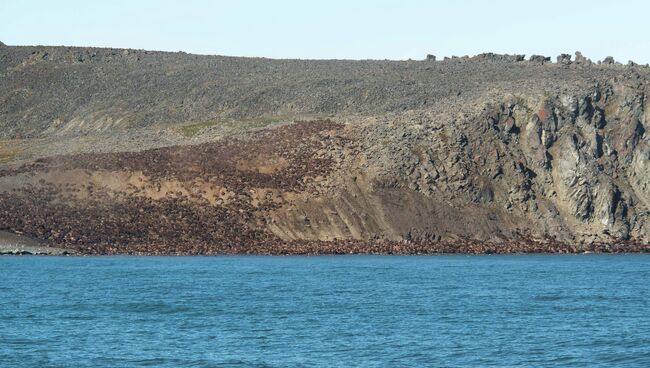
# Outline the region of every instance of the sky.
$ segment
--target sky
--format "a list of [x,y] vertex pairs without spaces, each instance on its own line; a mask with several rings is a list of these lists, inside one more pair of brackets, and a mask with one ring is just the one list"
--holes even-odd
[[579,52],[595,61],[610,55],[622,62],[650,63],[650,41],[647,18],[650,13],[650,1],[600,0],[581,1],[560,0],[495,0],[417,1],[351,0],[303,1],[189,0],[174,1],[160,0],[47,0],[0,0],[0,41],[10,45],[54,45],[129,48],[238,56],[258,56],[275,58],[330,59],[422,59],[429,53],[438,57],[471,55],[486,52],[548,55],[554,59],[558,54]]

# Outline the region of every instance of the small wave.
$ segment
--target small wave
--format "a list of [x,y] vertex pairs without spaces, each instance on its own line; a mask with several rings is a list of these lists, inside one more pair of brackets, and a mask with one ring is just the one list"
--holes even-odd
[[177,305],[161,302],[131,302],[133,303],[116,304],[112,305],[112,309],[120,312],[133,313],[146,313],[169,314],[183,313],[191,311],[190,307],[183,305]]
[[548,295],[543,295],[537,296],[533,299],[535,300],[540,301],[558,301],[566,298],[562,295],[556,294],[550,294]]

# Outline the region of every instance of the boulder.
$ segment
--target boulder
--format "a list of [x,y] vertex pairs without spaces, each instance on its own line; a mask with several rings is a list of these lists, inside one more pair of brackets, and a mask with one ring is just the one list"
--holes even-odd
[[604,64],[615,64],[616,61],[615,60],[612,56],[608,56],[601,62]]
[[506,54],[498,54],[489,52],[491,53],[485,53],[479,54],[471,58],[472,60],[487,61],[494,61],[515,62],[520,62],[525,60],[525,55],[521,54],[516,54],[512,55]]
[[549,62],[551,59],[552,58],[541,55],[531,55],[529,61],[534,62],[538,62],[542,63]]
[[569,54],[559,54],[556,59],[558,64],[568,65],[571,64],[571,55]]
[[575,63],[578,64],[584,64],[588,65],[592,64],[592,61],[589,59],[583,56],[581,52],[577,51],[575,53]]
[[436,56],[431,54],[427,54],[426,56],[426,60],[429,61],[436,61]]

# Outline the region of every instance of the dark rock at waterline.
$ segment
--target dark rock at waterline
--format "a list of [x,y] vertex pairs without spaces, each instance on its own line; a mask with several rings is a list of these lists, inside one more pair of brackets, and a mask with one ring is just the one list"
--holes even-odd
[[31,238],[4,231],[0,231],[0,255],[65,255],[73,253],[68,249],[49,247],[44,243]]

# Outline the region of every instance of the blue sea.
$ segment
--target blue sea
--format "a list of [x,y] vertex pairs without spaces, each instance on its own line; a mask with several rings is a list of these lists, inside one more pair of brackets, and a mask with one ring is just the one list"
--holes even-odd
[[214,257],[0,257],[0,367],[468,367],[491,367],[650,367],[650,256],[638,255],[496,255],[487,256],[448,256]]

